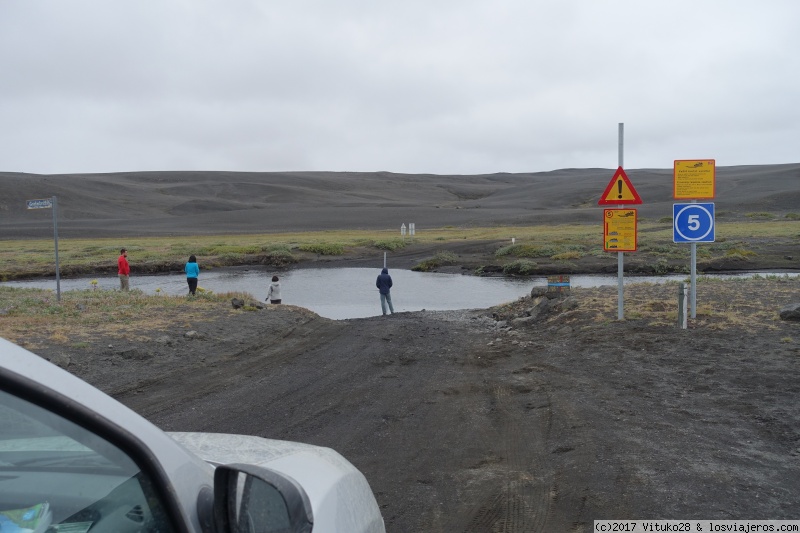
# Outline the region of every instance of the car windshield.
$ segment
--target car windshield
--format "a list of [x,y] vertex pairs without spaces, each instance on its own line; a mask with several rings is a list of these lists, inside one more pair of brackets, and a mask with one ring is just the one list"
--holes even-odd
[[58,531],[115,531],[119,532],[149,530],[167,531],[171,529],[150,481],[127,454],[99,436],[43,408],[0,390],[0,531],[11,530],[15,527],[43,532],[49,525],[65,524]]

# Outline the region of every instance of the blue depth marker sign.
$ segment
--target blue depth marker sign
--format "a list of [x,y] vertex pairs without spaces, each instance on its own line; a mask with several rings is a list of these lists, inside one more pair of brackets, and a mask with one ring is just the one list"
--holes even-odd
[[688,204],[673,204],[673,243],[715,242],[715,220],[714,203],[690,203]]

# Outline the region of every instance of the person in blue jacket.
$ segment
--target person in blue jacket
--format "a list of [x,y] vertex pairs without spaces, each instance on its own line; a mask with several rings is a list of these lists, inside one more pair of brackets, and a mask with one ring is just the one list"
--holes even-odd
[[190,294],[195,295],[198,283],[199,271],[199,267],[197,263],[195,255],[191,255],[188,261],[185,266],[185,270]]
[[387,315],[387,311],[386,306],[387,304],[392,315],[394,312],[390,294],[390,290],[392,286],[392,279],[388,272],[388,268],[383,268],[380,275],[379,274],[376,280],[376,286],[379,290],[380,294],[380,298],[383,315]]

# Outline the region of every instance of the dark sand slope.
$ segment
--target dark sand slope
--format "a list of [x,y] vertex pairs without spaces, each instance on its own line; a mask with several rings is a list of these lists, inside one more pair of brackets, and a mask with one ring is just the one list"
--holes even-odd
[[[50,211],[27,211],[25,200],[58,196],[60,235],[67,237],[107,237],[161,235],[281,232],[335,229],[388,229],[413,221],[419,229],[448,226],[527,225],[598,221],[599,211],[597,200],[615,172],[611,169],[566,169],[539,173],[475,175],[414,175],[386,173],[312,172],[259,173],[209,172],[133,172],[129,173],[42,175],[0,172],[0,239],[49,237],[52,231]],[[761,166],[717,167],[716,212],[737,217],[753,212],[770,212],[779,216],[800,211],[800,164]],[[655,219],[672,215],[672,169],[628,169],[628,176],[645,203],[638,207],[640,218]]]

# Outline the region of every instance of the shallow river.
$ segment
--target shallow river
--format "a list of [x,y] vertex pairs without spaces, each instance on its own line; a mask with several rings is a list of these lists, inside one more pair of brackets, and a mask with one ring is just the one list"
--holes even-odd
[[[482,277],[455,274],[425,273],[399,270],[389,270],[395,284],[391,293],[395,311],[442,310],[485,308],[514,300],[529,293],[532,287],[547,285],[546,277],[522,279]],[[375,280],[381,270],[374,268],[301,269],[280,273],[283,303],[305,307],[324,317],[335,319],[357,318],[380,315],[381,311]],[[201,271],[199,286],[217,293],[241,291],[250,293],[261,301],[265,298],[272,272],[255,268],[250,270],[242,269],[222,269]],[[166,275],[131,276],[130,287],[151,294],[181,295],[188,292],[185,276],[177,274]],[[118,277],[107,277],[62,279],[60,283],[61,291],[92,289],[91,281],[97,279],[97,289],[112,290],[119,287]],[[571,275],[570,280],[572,287],[593,287],[617,284],[617,276],[583,275]],[[0,283],[4,286],[56,289],[55,279]],[[626,276],[624,282],[661,282],[687,279],[686,275],[668,276]],[[740,277],[751,277],[757,274],[764,276],[771,273],[761,272],[734,275]]]

